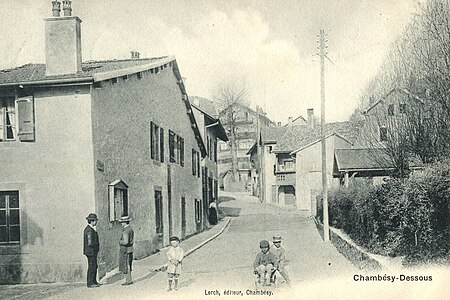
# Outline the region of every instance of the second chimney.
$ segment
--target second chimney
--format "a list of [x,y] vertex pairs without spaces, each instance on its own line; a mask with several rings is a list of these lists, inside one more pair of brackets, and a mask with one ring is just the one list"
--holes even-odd
[[134,59],[139,59],[140,57],[140,53],[136,51],[131,51],[131,58]]
[[313,129],[315,124],[314,123],[314,109],[312,108],[308,108],[310,109],[307,109],[308,126]]
[[82,64],[81,47],[81,20],[75,16],[71,16],[71,1],[63,1],[64,16],[59,16],[59,10],[60,6],[59,1],[53,1],[52,4],[53,17],[45,18],[45,47],[46,69],[46,76],[50,76],[70,74],[75,74],[82,71],[81,62]]

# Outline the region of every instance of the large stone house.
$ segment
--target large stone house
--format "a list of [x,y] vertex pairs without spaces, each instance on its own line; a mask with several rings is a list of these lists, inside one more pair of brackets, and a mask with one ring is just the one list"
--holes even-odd
[[[426,117],[422,109],[426,101],[405,89],[395,88],[389,91],[385,96],[370,104],[363,112],[364,119],[360,125],[360,132],[353,149],[340,150],[335,152],[334,177],[339,178],[344,186],[348,186],[351,179],[363,178],[373,184],[378,184],[382,183],[384,179],[392,175],[396,168],[396,163],[392,157],[400,154],[401,149],[400,145],[404,139],[408,140],[411,126],[414,126],[415,122],[420,120],[416,119]],[[413,170],[422,168],[422,164],[419,159],[411,156],[408,160],[409,169]]]
[[[64,16],[60,16],[59,1],[53,1],[53,17],[45,18],[46,63],[25,65],[0,72],[0,276],[2,283],[27,282],[82,281],[85,276],[86,260],[82,253],[82,234],[88,213],[95,212],[99,218],[97,229],[100,237],[99,270],[100,276],[118,266],[118,240],[122,231],[118,219],[123,215],[130,215],[135,232],[135,258],[145,257],[167,244],[170,235],[188,236],[204,229],[202,178],[198,176],[198,161],[208,155],[199,125],[196,121],[175,57],[139,59],[134,52],[134,59],[81,62],[81,19],[71,15],[70,1],[65,1]],[[224,138],[221,134],[208,135],[215,144],[215,137]],[[195,160],[190,157],[195,152]]]
[[[255,143],[257,132],[257,112],[247,106],[240,104],[233,104],[219,112],[219,117],[225,129],[230,140],[227,142],[220,141],[218,144],[218,166],[220,175],[220,185],[222,189],[239,191],[252,190],[252,169],[250,160],[247,154],[248,149]],[[232,165],[231,136],[231,122],[234,122],[236,129],[235,131],[236,139],[235,143],[236,147],[237,175],[234,182],[232,175]],[[265,113],[259,112],[259,122],[260,126],[275,126],[275,123],[268,118]]]

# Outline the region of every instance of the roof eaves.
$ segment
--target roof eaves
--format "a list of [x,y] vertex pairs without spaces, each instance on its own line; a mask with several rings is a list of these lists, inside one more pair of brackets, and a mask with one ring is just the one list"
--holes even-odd
[[164,58],[158,59],[149,63],[144,64],[115,70],[103,72],[95,73],[92,76],[95,82],[100,81],[106,80],[131,74],[140,72],[161,66],[162,65],[166,64],[175,60],[175,57],[172,55]]
[[[174,56],[169,56],[170,60],[163,63],[166,63],[172,61],[173,63],[173,71],[175,76],[182,95],[182,99],[185,104],[186,108],[191,124],[191,128],[192,128],[203,158],[207,156],[206,146],[205,145],[200,133],[200,130],[196,121],[186,90],[175,58]],[[160,59],[158,65],[163,64]]]
[[[320,137],[319,139],[316,140],[300,148],[299,148],[296,150],[291,151],[290,154],[296,154],[296,153],[305,149],[321,141]],[[331,133],[324,137],[326,138],[324,139],[326,139],[333,135],[337,135],[335,133]]]
[[82,83],[92,83],[93,81],[93,77],[91,76],[87,76],[85,77],[74,77],[68,78],[50,79],[31,81],[21,81],[6,83],[2,83],[1,82],[0,87],[5,87],[23,85],[23,86],[40,85],[48,85],[61,84]]

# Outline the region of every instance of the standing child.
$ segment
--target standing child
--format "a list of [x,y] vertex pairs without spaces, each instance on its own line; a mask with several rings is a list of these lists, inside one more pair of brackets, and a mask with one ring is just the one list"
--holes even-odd
[[168,280],[169,286],[168,291],[172,291],[172,284],[174,284],[174,289],[178,291],[178,282],[179,276],[181,272],[181,264],[184,257],[184,251],[179,245],[180,241],[178,237],[172,235],[169,239],[171,246],[167,252],[168,264],[167,272],[168,276]]

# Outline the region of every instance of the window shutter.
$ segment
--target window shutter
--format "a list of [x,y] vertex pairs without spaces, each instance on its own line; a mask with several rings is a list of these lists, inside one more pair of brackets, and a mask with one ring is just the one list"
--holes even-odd
[[164,162],[164,129],[162,128],[160,128],[160,161],[163,162]]
[[18,136],[20,141],[35,141],[35,133],[34,110],[34,105],[33,96],[21,98],[17,99],[18,121],[18,128],[19,126]]
[[180,138],[180,165],[183,166],[184,166],[184,139],[182,138]]
[[151,122],[150,127],[150,147],[151,155],[151,159],[154,159],[155,157],[154,140],[155,139],[154,134],[154,124],[155,123]]

